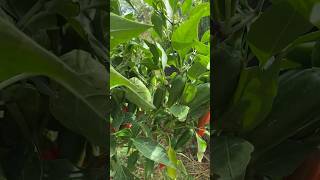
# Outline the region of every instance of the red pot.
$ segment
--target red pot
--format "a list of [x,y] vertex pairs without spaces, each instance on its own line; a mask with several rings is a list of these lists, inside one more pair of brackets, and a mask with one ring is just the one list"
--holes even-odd
[[286,178],[284,179],[287,180],[320,180],[320,150],[317,150],[309,155],[301,165],[295,170],[293,174]]

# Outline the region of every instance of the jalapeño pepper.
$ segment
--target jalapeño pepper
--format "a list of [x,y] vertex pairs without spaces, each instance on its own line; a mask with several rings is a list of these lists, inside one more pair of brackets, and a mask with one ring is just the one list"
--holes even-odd
[[183,147],[190,141],[193,136],[194,132],[192,129],[188,129],[184,131],[181,135],[177,141],[177,143],[175,145],[174,149],[177,150],[178,150]]
[[166,94],[166,89],[164,87],[160,87],[155,91],[154,95],[153,104],[154,104],[156,108],[160,108],[163,105]]
[[169,90],[169,98],[167,103],[168,107],[171,107],[180,97],[183,92],[185,86],[186,80],[186,78],[181,75],[177,75],[172,81],[172,85],[170,89]]

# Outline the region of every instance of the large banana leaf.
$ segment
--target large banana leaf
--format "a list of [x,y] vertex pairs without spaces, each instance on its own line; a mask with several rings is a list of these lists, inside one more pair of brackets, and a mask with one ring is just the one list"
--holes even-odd
[[[57,57],[53,54],[40,46],[7,21],[0,17],[0,37],[1,41],[0,46],[0,90],[20,80],[29,78],[35,76],[46,76],[67,90],[67,92],[76,98],[75,106],[79,105],[82,112],[88,114],[90,118],[86,124],[90,124],[90,126],[84,127],[79,127],[85,123],[77,121],[83,121],[80,119],[76,119],[70,124],[67,127],[79,133],[89,139],[93,143],[106,147],[107,147],[107,129],[106,110],[98,107],[102,106],[88,99],[93,96],[90,95],[97,93],[95,88],[87,84],[77,72],[64,63]],[[57,119],[64,125],[68,124],[68,119]],[[108,90],[106,81],[105,91],[106,95]],[[107,77],[107,71],[103,72]]]

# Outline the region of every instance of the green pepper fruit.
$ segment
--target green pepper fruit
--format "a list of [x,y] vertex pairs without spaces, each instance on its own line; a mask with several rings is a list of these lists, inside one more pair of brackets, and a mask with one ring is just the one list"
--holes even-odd
[[177,75],[172,81],[172,85],[170,89],[169,90],[169,98],[167,103],[168,107],[171,107],[180,97],[183,92],[185,86],[186,80],[186,78],[181,75]]
[[155,91],[153,100],[153,104],[154,104],[156,108],[160,108],[164,103],[165,98],[166,94],[166,90],[165,88],[161,86],[162,87],[157,87],[159,88]]
[[134,104],[132,103],[128,103],[128,112],[135,113],[138,107]]
[[190,109],[189,113],[196,111],[203,105],[208,103],[209,101],[210,103],[210,83],[205,83],[197,86],[197,91],[195,96],[192,101],[187,105],[191,108]]
[[197,87],[192,84],[186,84],[182,95],[181,98],[181,104],[187,105],[189,103],[193,100],[195,96],[197,91]]
[[191,129],[188,129],[184,131],[177,141],[177,142],[174,147],[175,150],[178,150],[185,146],[191,139],[193,137],[194,133],[195,132]]

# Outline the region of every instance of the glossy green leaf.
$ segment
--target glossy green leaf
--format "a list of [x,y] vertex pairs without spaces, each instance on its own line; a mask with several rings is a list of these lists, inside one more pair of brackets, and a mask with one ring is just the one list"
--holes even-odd
[[188,73],[187,74],[190,79],[194,80],[199,78],[203,73],[207,72],[210,67],[209,62],[210,64],[210,58],[208,56],[204,56],[199,54],[195,58],[194,63],[188,71]]
[[212,151],[212,158],[213,160],[211,165],[214,167],[214,174],[219,175],[221,179],[228,180],[244,180],[244,176],[246,171],[247,166],[251,158],[251,153],[253,152],[254,148],[250,143],[242,139],[237,137],[220,136],[213,139],[214,145]]
[[172,106],[171,106],[169,110],[173,115],[174,116],[177,118],[178,118],[179,121],[185,121],[189,111],[189,107],[187,106],[176,104]]
[[198,162],[202,162],[203,157],[207,147],[207,144],[205,140],[203,140],[196,132],[197,146],[197,154]]
[[160,52],[158,50],[157,46],[154,44],[147,41],[145,41],[145,42],[149,48],[149,50],[152,54],[153,58],[153,63],[154,65],[158,65],[159,60],[160,56]]
[[130,129],[125,128],[123,129],[122,129],[114,133],[114,134],[117,138],[126,137],[131,137],[132,135],[131,131],[130,130]]
[[164,148],[150,139],[146,138],[133,138],[135,139],[131,139],[133,143],[136,148],[141,154],[147,158],[156,162],[161,163],[165,165],[170,167],[175,168],[175,166],[169,159]]
[[110,88],[112,89],[116,87],[123,86],[127,87],[126,91],[126,95],[128,99],[132,101],[132,102],[145,109],[151,109],[155,108],[153,104],[152,105],[152,100],[150,92],[140,80],[136,78],[131,78],[133,79],[129,80],[124,77],[119,73],[111,66],[110,69]]
[[120,15],[120,5],[118,0],[111,0],[110,3],[110,12],[114,13],[115,14]]
[[210,41],[210,30],[209,30],[205,32],[202,37],[201,40],[202,43],[206,43]]
[[278,92],[273,103],[272,109],[265,120],[256,128],[248,134],[248,138],[255,147],[256,153],[258,155],[276,146],[291,137],[303,131],[311,128],[317,125],[320,121],[319,111],[310,111],[310,109],[317,109],[319,102],[319,96],[315,96],[314,93],[320,88],[319,83],[319,68],[313,68],[293,70],[287,72],[280,76]]
[[207,104],[209,101],[210,103],[210,83],[203,83],[205,84],[201,84],[197,85],[197,90],[196,94],[194,98],[188,105],[190,107],[190,111],[198,111],[201,106]]
[[153,109],[154,107],[152,100],[152,97],[149,91],[142,81],[135,77],[129,79],[131,83],[132,84],[136,87],[132,90],[130,88],[126,89],[126,98],[131,102],[135,104],[144,109]]
[[210,52],[210,48],[209,45],[207,45],[199,41],[195,41],[195,48],[199,54],[206,56],[209,56]]
[[173,11],[174,14],[177,10],[178,5],[177,7],[178,4],[178,0],[169,0],[169,3]]
[[[246,132],[251,130],[261,123],[265,119],[272,108],[273,100],[277,93],[277,88],[278,76],[280,69],[280,60],[275,60],[266,70],[262,70],[257,67],[248,68],[243,70],[240,76],[239,84],[235,93],[233,101],[233,105],[230,110],[226,116],[228,120],[223,121],[225,122],[229,121],[234,121],[235,115],[242,125],[242,131]],[[243,106],[246,109],[242,109]]]
[[184,0],[182,4],[181,11],[182,9],[182,14],[185,15],[191,10],[192,4],[192,0]]
[[187,83],[185,86],[183,93],[181,97],[182,104],[187,104],[191,102],[194,98],[196,94],[197,90],[196,86],[195,86],[192,84]]
[[163,21],[161,17],[161,15],[160,17],[157,13],[153,13],[151,17],[151,21],[154,26],[155,27],[153,27],[155,31],[156,31],[160,38],[162,38],[163,34]]
[[153,26],[141,23],[140,23],[127,19],[124,18],[113,13],[110,13],[110,39],[111,37],[110,43],[110,47],[111,49],[118,45],[119,44],[127,41],[133,38],[138,36],[142,33]]
[[273,4],[270,8],[259,17],[252,25],[249,32],[248,41],[251,49],[258,58],[260,62],[260,66],[262,66],[266,63],[269,58],[279,52],[288,45],[301,35],[311,29],[312,25],[300,15],[298,11],[290,6],[290,4],[286,1],[282,1],[279,3]]
[[[199,10],[200,11],[195,11],[190,15],[189,19],[184,22],[173,32],[172,37],[172,45],[175,50],[181,51],[185,51],[190,49],[193,44],[195,40],[198,40],[198,25],[202,17],[209,16],[210,12],[210,8],[208,3],[205,3],[201,4],[197,7],[194,8]],[[200,9],[201,6],[201,11]]]
[[161,61],[162,69],[164,70],[166,68],[168,59],[167,55],[165,51],[159,43],[156,43],[157,48],[160,50],[161,54]]

